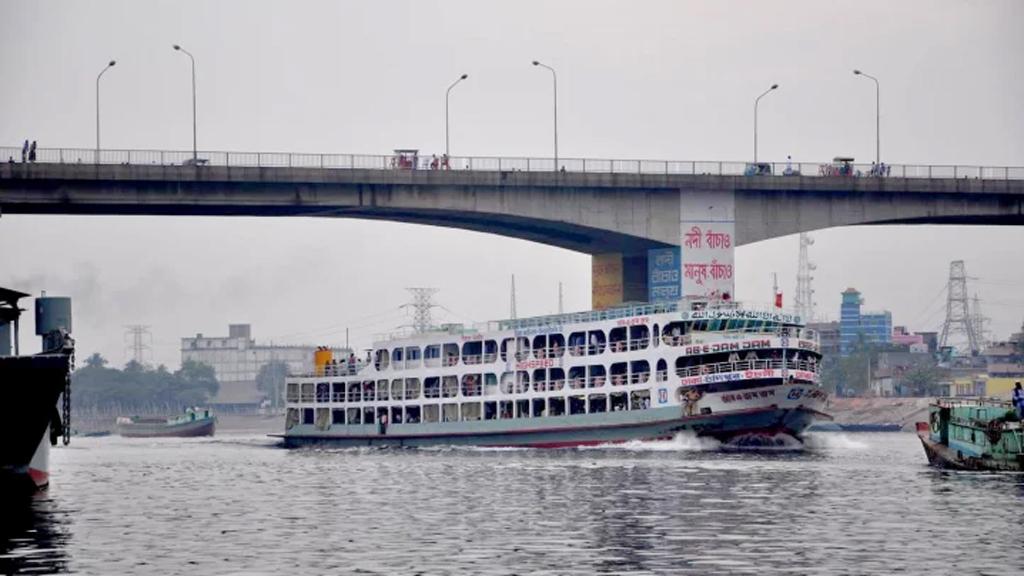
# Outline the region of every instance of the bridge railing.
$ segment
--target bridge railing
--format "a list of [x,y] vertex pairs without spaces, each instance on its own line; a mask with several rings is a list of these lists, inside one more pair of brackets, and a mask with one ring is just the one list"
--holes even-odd
[[[421,170],[486,171],[491,172],[553,172],[557,167],[552,158],[453,156],[446,160],[432,155],[415,157],[393,155],[325,154],[303,153],[200,151],[194,156],[192,151],[53,148],[39,148],[35,154],[35,163],[126,165],[257,167],[326,169]],[[577,173],[743,176],[804,176],[833,178],[876,177],[888,178],[1024,180],[1024,167],[963,165],[921,165],[826,162],[771,162],[754,164],[741,161],[684,161],[560,158],[557,164],[558,171]],[[0,161],[21,163],[22,149],[18,147],[0,147]]]

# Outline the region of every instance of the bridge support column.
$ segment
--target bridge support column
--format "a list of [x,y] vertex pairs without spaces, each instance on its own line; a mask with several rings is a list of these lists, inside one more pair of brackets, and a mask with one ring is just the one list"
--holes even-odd
[[595,254],[592,258],[592,308],[596,310],[608,308],[630,302],[646,302],[648,295],[648,264],[646,251],[639,253],[615,253]]

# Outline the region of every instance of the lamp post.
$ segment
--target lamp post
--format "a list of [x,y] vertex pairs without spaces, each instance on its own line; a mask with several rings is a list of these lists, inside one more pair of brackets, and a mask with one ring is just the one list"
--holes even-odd
[[197,148],[196,125],[196,96],[195,73],[195,61],[193,55],[179,45],[175,44],[172,48],[176,51],[180,51],[189,57],[191,62],[192,84],[193,124],[193,163],[197,163]]
[[754,108],[754,115],[753,154],[755,169],[758,159],[758,105],[760,100],[765,96],[778,88],[779,84],[774,84],[755,99]]
[[854,75],[863,76],[874,81],[876,88],[876,158],[875,162],[877,166],[880,162],[880,110],[879,106],[880,102],[880,91],[878,79],[859,70],[853,70]]
[[542,67],[548,70],[552,73],[553,83],[553,107],[554,129],[554,170],[559,171],[558,160],[558,126],[557,103],[557,78],[556,71],[552,67],[535,60],[531,64]]
[[116,64],[116,60],[111,60],[108,64],[98,75],[96,79],[96,154],[95,163],[100,164],[100,151],[101,147],[100,132],[100,93],[99,89],[100,85],[100,80],[104,73]]
[[446,157],[450,157],[449,123],[449,96],[452,89],[462,81],[468,79],[468,74],[463,74],[447,88],[445,99],[445,153]]

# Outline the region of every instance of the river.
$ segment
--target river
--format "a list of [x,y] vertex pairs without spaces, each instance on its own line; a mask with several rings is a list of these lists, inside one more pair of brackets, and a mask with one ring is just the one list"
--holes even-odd
[[0,545],[0,573],[147,574],[759,574],[1021,574],[1024,563],[1024,476],[943,472],[928,467],[916,436],[902,433],[848,434],[811,434],[808,450],[783,453],[732,453],[710,450],[691,439],[580,450],[442,449],[284,450],[267,436],[227,434],[208,439],[162,439],[82,438],[52,451],[53,486],[29,501],[11,503],[5,496]]

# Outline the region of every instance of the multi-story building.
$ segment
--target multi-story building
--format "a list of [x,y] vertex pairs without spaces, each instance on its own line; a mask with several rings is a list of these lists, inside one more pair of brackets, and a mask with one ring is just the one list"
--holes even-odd
[[840,354],[840,323],[835,321],[817,322],[808,323],[807,327],[814,330],[818,333],[821,347],[821,352],[824,357],[829,358]]
[[991,345],[983,352],[986,361],[988,378],[985,390],[985,395],[1009,398],[1017,382],[1024,382],[1024,324],[1022,324],[1021,332],[1013,334],[1007,342],[998,342]]
[[[276,345],[258,345],[251,336],[251,326],[247,324],[231,324],[227,336],[208,337],[200,333],[193,337],[186,337],[181,339],[181,359],[183,363],[190,360],[206,364],[213,368],[220,385],[218,393],[211,403],[222,408],[249,408],[258,406],[267,395],[257,388],[256,379],[261,367],[275,360],[287,364],[290,373],[309,372],[313,371],[313,356],[317,346],[307,345],[280,346]],[[350,349],[334,349],[334,358],[347,358],[350,353]]]
[[840,353],[847,356],[862,338],[866,343],[890,343],[892,336],[892,324],[891,313],[887,311],[875,312],[862,312],[861,307],[863,303],[860,292],[853,288],[849,288],[842,293],[842,299],[840,311]]

